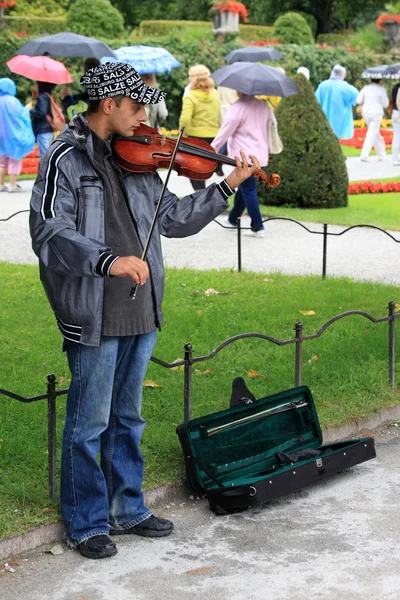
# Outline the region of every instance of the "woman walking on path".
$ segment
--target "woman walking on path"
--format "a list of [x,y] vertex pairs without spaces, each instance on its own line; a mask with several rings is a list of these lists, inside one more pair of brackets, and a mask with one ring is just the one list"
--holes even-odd
[[[204,71],[199,74],[191,78],[189,92],[183,98],[183,102],[179,125],[185,128],[185,136],[195,137],[211,143],[218,132],[220,121],[220,104],[214,86],[213,80]],[[195,191],[200,190],[205,188],[205,181],[190,180]]]
[[50,97],[53,93],[56,84],[52,84],[44,82],[37,82],[37,92],[38,94],[35,108],[31,110],[31,114],[33,125],[33,129],[38,143],[40,159],[42,158],[46,151],[53,141],[54,134],[52,126],[47,116],[52,117]]
[[378,154],[379,160],[384,160],[385,154],[385,143],[379,131],[381,120],[384,115],[384,109],[389,106],[389,101],[386,90],[381,84],[381,79],[372,79],[370,84],[363,87],[356,99],[356,103],[362,106],[362,116],[366,122],[368,128],[361,153],[361,161],[366,162],[373,146]]
[[[232,104],[218,134],[212,143],[213,148],[218,152],[226,141],[228,145],[228,157],[240,156],[241,149],[246,155],[250,153],[256,156],[263,168],[268,164],[269,152],[267,128],[269,119],[276,123],[276,119],[273,112],[264,101],[237,92],[239,99],[236,103]],[[228,217],[228,222],[232,227],[236,227],[236,221],[243,213],[246,208],[251,220],[251,234],[256,237],[264,237],[264,228],[259,207],[256,185],[256,180],[253,175],[239,186],[234,199],[234,205]]]
[[[0,81],[0,192],[19,192],[23,190],[17,183],[17,178],[21,171],[23,157],[33,150],[35,141],[28,108],[23,106],[20,101],[16,98],[16,85],[10,78],[2,78]],[[10,177],[10,187],[5,186],[5,178],[7,170]]]

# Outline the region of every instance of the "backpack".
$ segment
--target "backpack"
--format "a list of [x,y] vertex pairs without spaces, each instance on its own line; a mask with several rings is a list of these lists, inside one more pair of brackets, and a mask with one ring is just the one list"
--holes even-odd
[[51,117],[48,113],[46,116],[47,119],[50,123],[52,127],[53,131],[57,132],[62,130],[65,125],[65,120],[62,109],[56,100],[51,94],[47,93],[48,97],[49,97],[50,103]]

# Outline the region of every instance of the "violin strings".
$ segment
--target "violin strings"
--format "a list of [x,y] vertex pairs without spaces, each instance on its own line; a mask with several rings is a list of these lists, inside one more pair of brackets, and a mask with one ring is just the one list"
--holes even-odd
[[234,160],[227,157],[226,156],[211,152],[203,148],[195,148],[189,144],[183,143],[181,142],[179,145],[179,149],[201,157],[207,158],[213,161],[218,162],[222,162],[229,165],[236,166],[236,162]]

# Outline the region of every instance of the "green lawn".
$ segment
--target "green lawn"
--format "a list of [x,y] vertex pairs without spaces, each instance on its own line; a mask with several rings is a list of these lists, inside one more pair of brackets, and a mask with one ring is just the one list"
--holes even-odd
[[[361,156],[361,150],[360,148],[356,148],[352,146],[349,146],[341,144],[342,151],[345,156],[348,157],[357,157]],[[371,149],[370,156],[376,156],[376,152],[375,149]],[[391,152],[387,150],[386,153],[387,155],[391,155]]]
[[[166,275],[165,321],[154,354],[168,362],[183,358],[183,345],[190,340],[196,357],[207,354],[225,339],[242,332],[256,331],[283,339],[293,338],[295,321],[303,320],[306,335],[316,332],[326,320],[341,312],[352,309],[364,310],[377,317],[386,316],[389,300],[400,302],[400,293],[396,286],[353,282],[348,279],[329,279],[221,271],[202,272],[168,269]],[[303,352],[303,382],[312,388],[323,428],[340,425],[399,402],[400,394],[388,386],[387,342],[387,324],[375,325],[360,317],[350,317],[332,325],[320,339],[305,342]],[[68,387],[69,375],[65,354],[61,352],[61,338],[39,281],[36,267],[1,263],[2,299],[0,310],[0,386],[26,397],[44,393],[47,373],[54,372],[63,387]],[[0,538],[58,518],[58,503],[50,504],[47,497],[47,421],[45,401],[25,404],[0,396]],[[281,347],[256,339],[247,339],[228,346],[211,361],[198,363],[193,376],[193,417],[228,407],[232,380],[242,375],[257,398],[294,386],[294,345]],[[162,387],[145,389],[143,408],[147,424],[142,445],[146,463],[145,488],[153,487],[176,479],[184,474],[184,463],[174,427],[183,420],[183,374],[181,370],[169,370],[151,363],[147,377]],[[65,403],[65,395],[57,401],[58,447],[60,442]],[[400,380],[400,348],[396,352],[397,384]],[[223,295],[205,296],[204,291],[210,288],[227,293]],[[249,369],[256,371],[261,377],[250,378]],[[315,315],[303,315],[300,311],[315,311]]]
[[291,208],[283,206],[279,207],[260,205],[261,212],[264,217],[271,216],[282,216],[305,222],[326,223],[347,226],[359,224],[371,224],[389,230],[400,230],[400,193],[393,193],[349,195],[349,200],[348,207],[325,209],[309,209]]

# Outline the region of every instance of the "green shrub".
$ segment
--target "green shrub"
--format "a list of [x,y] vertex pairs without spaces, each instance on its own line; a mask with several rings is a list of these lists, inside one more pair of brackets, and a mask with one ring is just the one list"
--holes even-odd
[[375,60],[371,53],[367,51],[352,52],[343,48],[321,48],[317,46],[301,46],[300,45],[279,45],[279,51],[285,56],[284,61],[279,61],[279,65],[283,66],[288,75],[294,75],[299,66],[304,66],[308,68],[310,72],[310,81],[315,87],[323,80],[329,78],[333,66],[338,63],[346,67],[347,73],[346,80],[357,87],[359,87],[364,84],[360,78],[361,73],[371,64],[371,60]]
[[315,39],[318,25],[317,20],[313,15],[305,12],[295,10],[294,12],[301,15],[306,21],[310,28],[314,39]]
[[290,43],[302,45],[314,44],[314,39],[310,27],[305,19],[299,14],[292,11],[278,17],[274,24],[276,38],[283,43]]
[[265,204],[277,206],[287,204],[302,208],[327,208],[347,206],[348,198],[347,194],[348,178],[346,165],[339,141],[334,134],[316,98],[311,84],[300,74],[293,79],[301,92],[281,101],[276,109],[279,133],[283,143],[283,150],[281,154],[270,156],[267,172],[280,174],[282,181],[278,187],[267,192],[260,191],[260,201]]
[[122,35],[124,31],[124,23],[122,15],[114,8],[109,0],[92,0],[89,2],[86,0],[75,0],[67,14],[67,26],[69,31],[88,36],[96,37],[100,36],[105,37],[116,37]]
[[6,77],[11,79],[16,83],[18,99],[24,104],[30,99],[30,94],[35,84],[30,80],[24,77],[11,73],[6,63],[9,60],[15,55],[17,51],[25,42],[13,33],[8,28],[0,33],[0,55],[2,59],[0,62],[0,78]]
[[350,36],[349,44],[358,49],[368,49],[374,52],[384,52],[385,48],[384,37],[383,32],[379,31],[374,23],[370,23],[361,28]]
[[19,32],[28,32],[30,36],[34,37],[35,36],[55,34],[67,30],[67,24],[66,17],[46,17],[24,16],[11,16],[7,18],[7,25],[9,30]]

